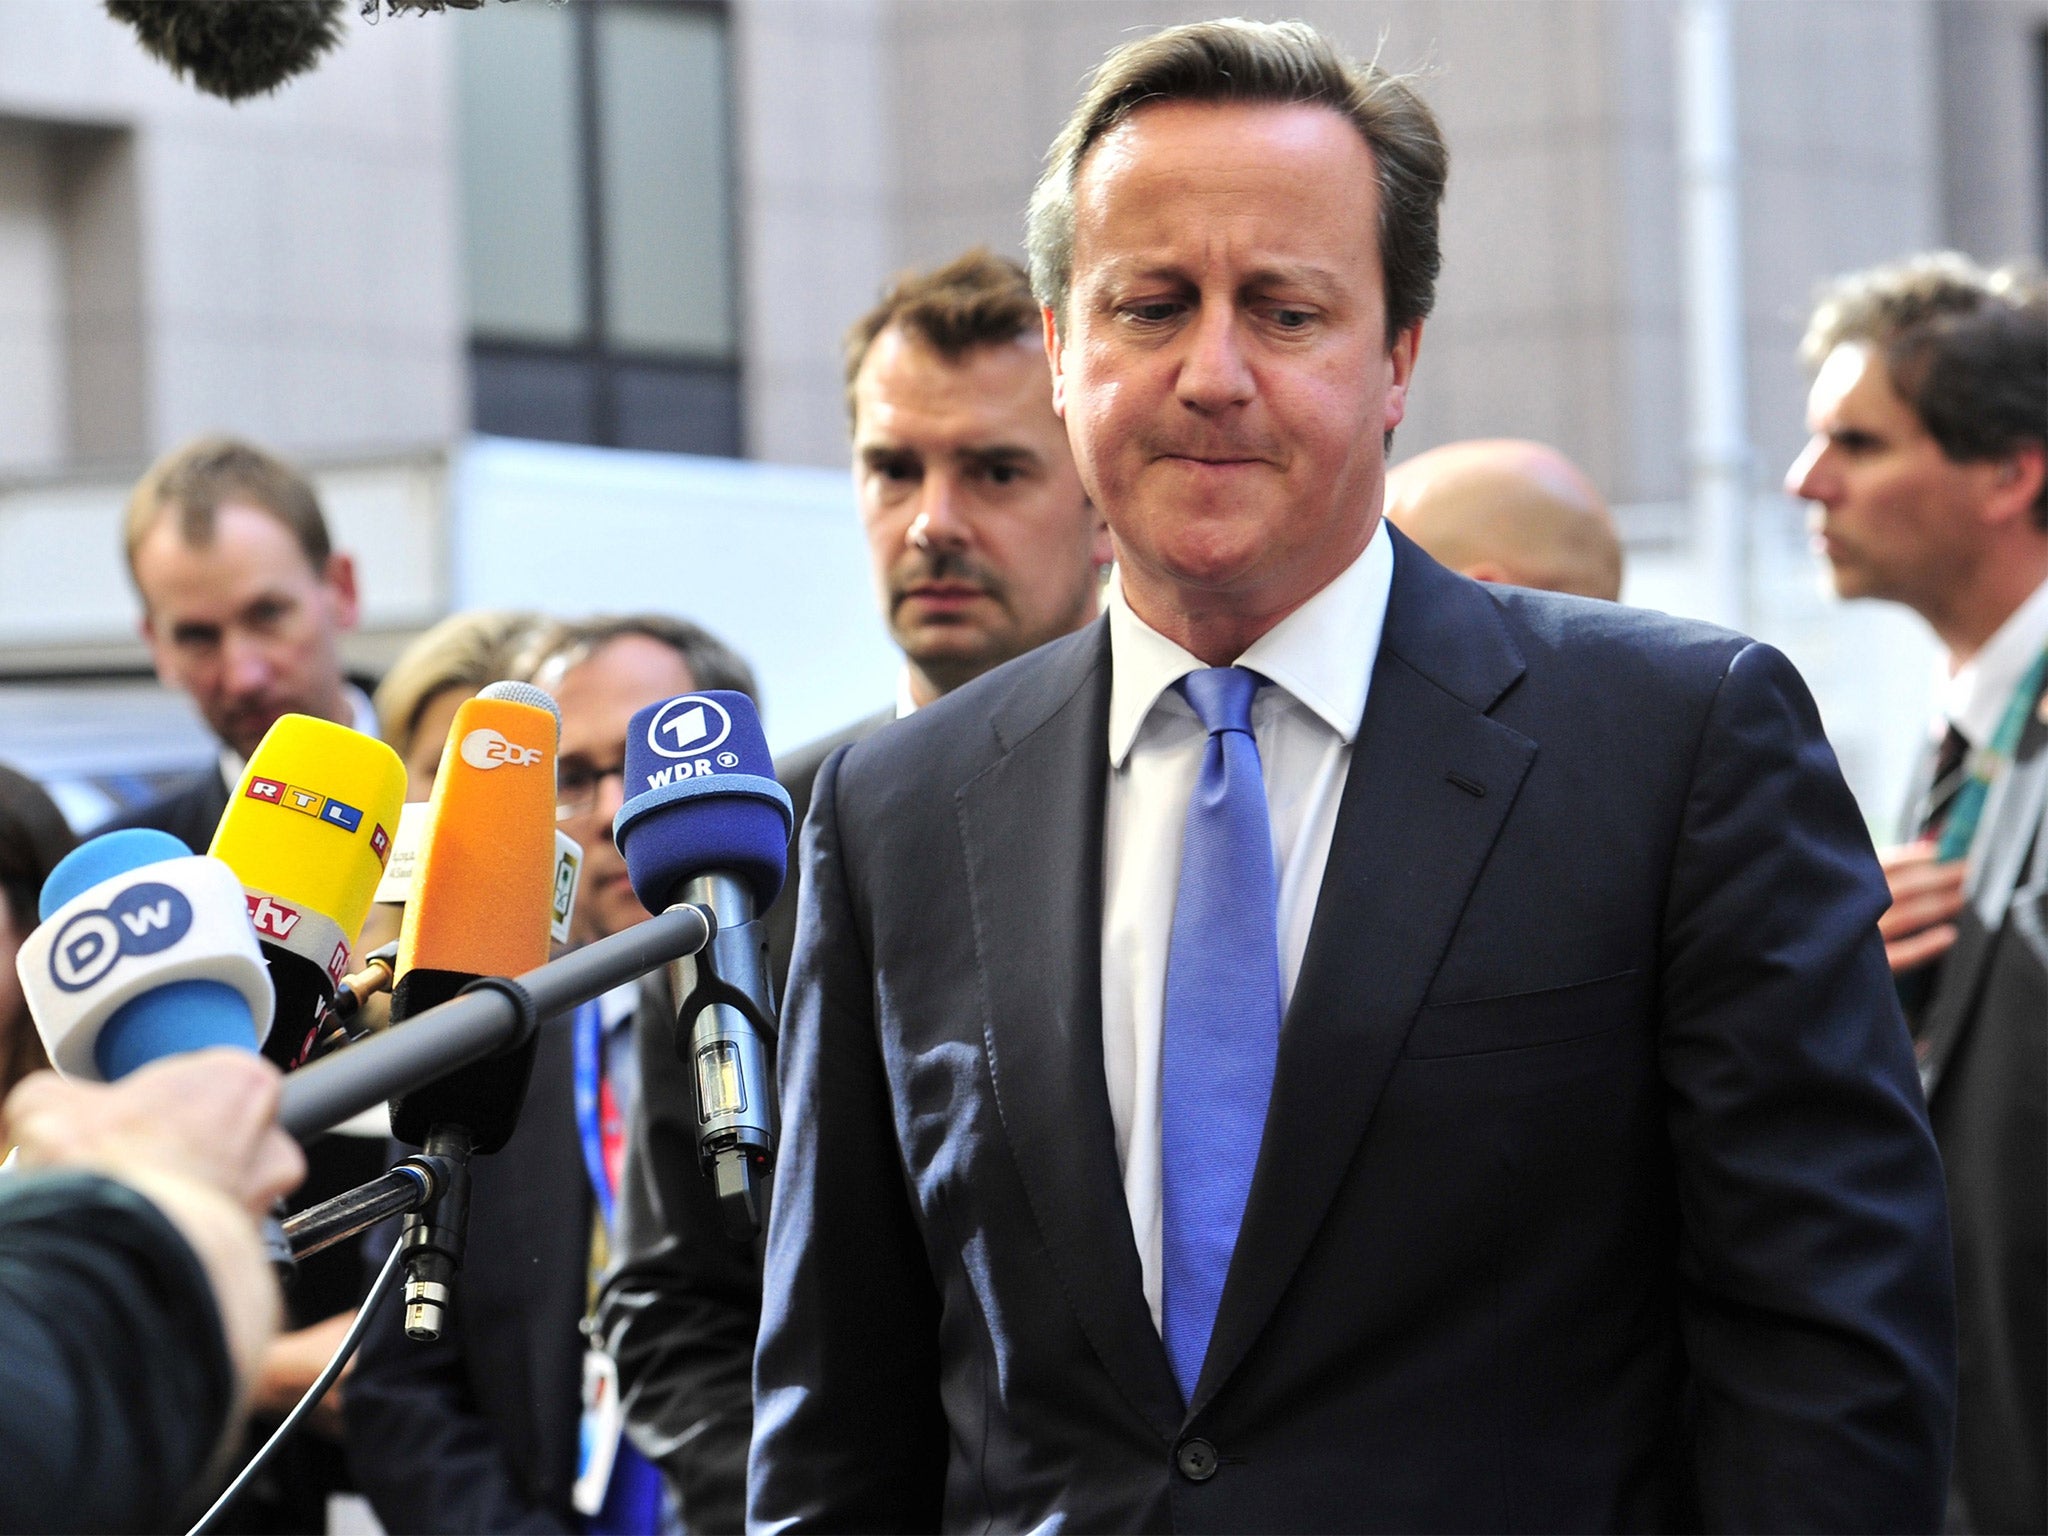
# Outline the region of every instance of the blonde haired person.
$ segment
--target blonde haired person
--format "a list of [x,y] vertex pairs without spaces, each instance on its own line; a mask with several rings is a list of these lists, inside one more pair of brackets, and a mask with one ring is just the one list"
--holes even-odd
[[408,800],[425,801],[431,791],[443,743],[457,707],[490,683],[509,676],[515,654],[545,622],[538,614],[520,611],[479,610],[451,615],[425,631],[400,655],[372,696],[380,735],[402,757],[408,773]]

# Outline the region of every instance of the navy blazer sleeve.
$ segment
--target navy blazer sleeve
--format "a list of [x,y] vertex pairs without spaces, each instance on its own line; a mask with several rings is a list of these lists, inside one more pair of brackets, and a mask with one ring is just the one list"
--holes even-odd
[[59,1171],[0,1180],[0,1481],[0,1531],[170,1529],[226,1427],[235,1394],[233,1372],[210,1284],[200,1261],[168,1219],[151,1202],[125,1185],[92,1174]]
[[1681,1204],[1683,1325],[1693,1384],[1693,1460],[1705,1529],[1939,1530],[1951,1440],[1955,1367],[1952,1276],[1942,1175],[1875,922],[1889,901],[1857,807],[1842,782],[1809,694],[1788,661],[1764,645],[1738,653],[1724,676],[1699,744],[1663,918],[1660,1055]]
[[848,893],[837,820],[836,789],[844,748],[819,771],[804,835],[804,880],[778,1070],[784,1136],[768,1240],[761,1338],[755,1361],[755,1435],[749,1469],[749,1527],[758,1530],[921,1531],[939,1529],[948,1443],[938,1392],[938,1299],[900,1163],[864,955]]

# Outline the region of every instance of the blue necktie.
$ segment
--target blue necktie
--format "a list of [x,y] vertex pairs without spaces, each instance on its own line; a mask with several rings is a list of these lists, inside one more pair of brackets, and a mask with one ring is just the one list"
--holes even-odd
[[1263,678],[1242,668],[1216,668],[1190,673],[1177,685],[1209,732],[1202,767],[1188,807],[1166,975],[1161,1069],[1163,1336],[1184,1400],[1191,1400],[1201,1371],[1248,1196],[1271,1096],[1281,1017],[1276,881],[1267,802],[1249,709]]

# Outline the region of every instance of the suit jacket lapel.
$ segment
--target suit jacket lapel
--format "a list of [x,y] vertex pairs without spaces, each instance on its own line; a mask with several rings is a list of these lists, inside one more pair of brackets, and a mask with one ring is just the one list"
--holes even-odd
[[1121,1182],[1104,1077],[1100,993],[1101,874],[1110,666],[1106,623],[1098,622],[1030,671],[991,717],[1003,756],[959,792],[958,807],[986,1006],[986,1045],[998,1109],[1038,1228],[1086,1338],[1134,1407],[1166,1438],[1180,1420],[1179,1394],[1143,1296],[1142,1275]]
[[1249,1351],[1312,1241],[1358,1146],[1475,882],[1536,753],[1536,743],[1485,715],[1521,674],[1523,663],[1492,600],[1472,583],[1449,574],[1396,533],[1397,557],[1388,613],[1363,721],[1357,736],[1304,962],[1282,1030],[1272,1101],[1250,1197],[1191,1414],[1200,1411]]
[[1942,961],[1921,1033],[1923,1086],[1930,1100],[1974,1017],[1985,973],[2014,890],[2043,821],[2044,805],[2048,805],[2048,728],[2037,710],[2024,727],[2012,767],[1994,787],[1985,804],[1983,833],[1977,845],[1982,863],[1972,884],[1970,911],[1977,921],[1963,928],[1963,937]]

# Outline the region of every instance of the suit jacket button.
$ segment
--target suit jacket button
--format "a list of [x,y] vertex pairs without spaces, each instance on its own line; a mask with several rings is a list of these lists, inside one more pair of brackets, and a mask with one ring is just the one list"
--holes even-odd
[[1215,1447],[1205,1439],[1195,1438],[1183,1443],[1178,1449],[1175,1462],[1181,1474],[1190,1481],[1203,1482],[1214,1476],[1218,1469],[1219,1459]]

